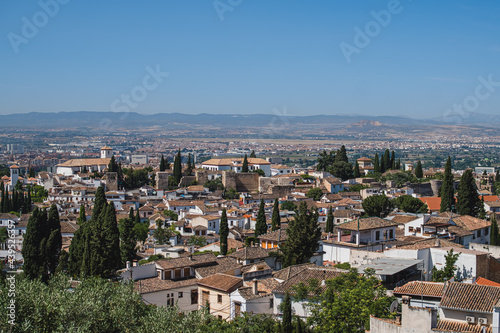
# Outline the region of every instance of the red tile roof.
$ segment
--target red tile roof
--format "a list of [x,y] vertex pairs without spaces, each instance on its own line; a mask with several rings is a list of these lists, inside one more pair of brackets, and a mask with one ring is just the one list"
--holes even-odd
[[[447,320],[441,320],[437,322],[437,327],[433,329],[433,332],[453,333],[456,332],[479,333],[492,333],[492,326],[485,326],[474,324],[470,324],[463,322],[459,321]],[[483,331],[482,329],[486,329]]]
[[495,282],[482,277],[478,277],[475,281],[475,284],[482,285],[491,286],[500,287],[500,283]]
[[202,279],[198,281],[198,285],[206,287],[223,291],[229,293],[242,286],[243,286],[243,279],[234,276],[223,274],[218,273],[207,277]]
[[493,308],[500,299],[500,287],[489,286],[454,282],[449,282],[446,288],[442,299],[440,305],[441,308],[457,310],[492,313],[493,312]]
[[405,284],[405,285],[398,287],[394,289],[394,294],[418,296],[424,296],[437,297],[441,298],[443,295],[444,287],[444,283],[430,282],[413,281]]

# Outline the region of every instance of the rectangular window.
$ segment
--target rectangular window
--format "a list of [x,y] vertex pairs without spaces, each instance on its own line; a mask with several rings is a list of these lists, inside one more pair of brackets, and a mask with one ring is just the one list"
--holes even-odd
[[409,228],[409,232],[413,232],[414,230],[414,229],[411,225]]
[[209,291],[202,291],[202,305],[205,305],[207,302],[210,303],[209,299],[209,295],[210,295]]
[[391,229],[389,231],[389,239],[393,239],[394,237],[394,231],[395,230]]
[[235,308],[235,316],[240,316],[241,312],[241,303],[239,302],[234,302]]
[[421,227],[417,227],[416,230],[417,233],[421,233]]
[[178,292],[178,298],[183,298],[183,292]]
[[489,228],[485,228],[485,232],[484,233],[486,237],[489,233]]
[[477,237],[481,237],[481,229],[480,229],[478,230],[477,231]]
[[375,238],[376,241],[380,240],[380,231],[376,231]]
[[222,295],[218,294],[217,297],[217,303],[222,303]]
[[274,304],[274,299],[272,298],[270,298],[269,308],[273,308]]
[[197,289],[193,289],[192,291],[191,289],[191,302],[192,306],[193,304],[197,304],[198,302],[198,291]]

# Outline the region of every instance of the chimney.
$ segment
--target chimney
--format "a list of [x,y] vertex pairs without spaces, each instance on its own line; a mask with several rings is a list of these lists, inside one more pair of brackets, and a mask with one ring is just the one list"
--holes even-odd
[[252,282],[252,290],[254,295],[258,295],[258,281],[257,279],[253,279]]
[[126,269],[129,270],[131,269],[131,262],[130,261],[126,261]]
[[435,247],[440,247],[440,240],[437,238],[436,237],[435,243]]
[[188,257],[188,258],[191,262],[193,260],[192,255],[191,253]]

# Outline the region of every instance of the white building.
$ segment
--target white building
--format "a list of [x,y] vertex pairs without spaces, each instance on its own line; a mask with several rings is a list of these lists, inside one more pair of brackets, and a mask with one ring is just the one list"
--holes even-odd
[[101,158],[79,159],[73,159],[57,165],[56,173],[61,174],[68,176],[81,172],[85,169],[90,173],[97,172],[103,172],[107,167],[111,159],[112,153],[112,148],[106,146],[101,149]]
[[[237,173],[242,172],[243,158],[228,158],[226,159],[211,159],[202,163],[201,167],[207,170],[214,171],[218,171],[231,170]],[[264,171],[266,177],[271,177],[271,163],[263,159],[259,158],[248,158],[248,167],[250,172],[260,169]]]

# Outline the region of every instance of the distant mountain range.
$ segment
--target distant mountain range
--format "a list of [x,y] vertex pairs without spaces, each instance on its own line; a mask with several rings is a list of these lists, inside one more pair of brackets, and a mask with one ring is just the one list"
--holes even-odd
[[185,125],[207,127],[253,128],[257,127],[270,128],[274,127],[317,126],[321,128],[335,128],[348,126],[357,128],[370,127],[383,127],[390,126],[394,127],[419,126],[451,126],[455,125],[464,126],[469,125],[500,128],[500,115],[487,115],[475,113],[469,114],[463,117],[453,116],[439,117],[432,119],[417,119],[400,116],[335,115],[324,115],[296,116],[272,114],[202,114],[162,113],[147,115],[131,112],[123,113],[84,111],[68,112],[40,113],[36,112],[20,114],[0,115],[0,127],[9,128],[18,127],[22,128],[67,129],[87,127],[91,128],[112,129],[122,128],[133,129],[148,128],[157,126],[167,129],[176,129],[185,128]]

